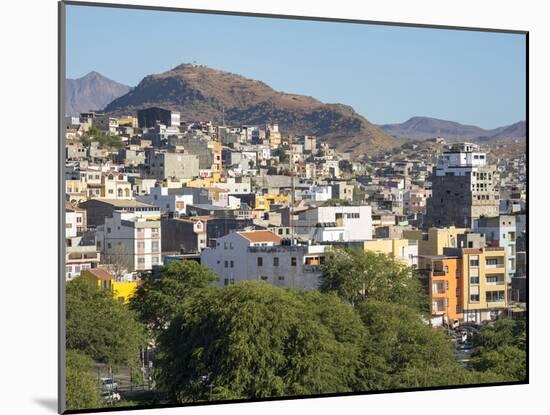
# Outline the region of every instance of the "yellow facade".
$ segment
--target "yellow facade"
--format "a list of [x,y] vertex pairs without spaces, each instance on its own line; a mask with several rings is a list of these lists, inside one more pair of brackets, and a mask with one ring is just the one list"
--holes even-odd
[[507,262],[505,248],[484,248],[482,249],[463,249],[460,267],[463,277],[463,312],[466,314],[477,314],[479,321],[493,319],[488,313],[504,309],[508,303],[508,291],[506,278],[507,274],[507,270],[506,266]]
[[137,281],[124,281],[118,282],[114,281],[111,286],[112,288],[113,296],[121,301],[125,304],[129,302],[130,298],[134,296],[137,289],[138,285]]
[[376,239],[372,240],[364,241],[363,249],[366,251],[369,251],[386,254],[399,260],[406,265],[410,264],[408,259],[405,258],[405,254],[408,250],[409,241],[406,239]]
[[264,195],[256,195],[255,202],[255,210],[261,210],[265,212],[269,212],[272,204],[291,204],[291,199],[290,195],[278,194],[266,194]]
[[[426,234],[420,230],[407,230],[403,231],[403,238],[418,241],[418,256],[438,256],[443,255],[443,248],[454,248],[458,247],[457,239],[459,235],[463,234],[468,230],[464,228],[457,228],[453,226],[446,228],[430,228]],[[418,265],[422,270],[425,266],[421,257]]]
[[139,127],[138,126],[138,121],[137,117],[127,116],[128,117],[123,117],[118,119],[118,125],[121,126],[129,126],[135,128]]
[[211,177],[202,178],[198,178],[187,182],[186,185],[187,187],[202,188],[212,187],[214,184],[223,182],[220,173],[216,172],[213,172]]

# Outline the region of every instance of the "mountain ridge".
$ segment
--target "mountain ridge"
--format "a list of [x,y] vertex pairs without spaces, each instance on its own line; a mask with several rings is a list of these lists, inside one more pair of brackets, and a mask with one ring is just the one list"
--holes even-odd
[[340,151],[352,151],[362,154],[375,152],[395,146],[397,141],[356,112],[351,106],[340,104],[328,104],[309,96],[277,91],[261,81],[250,79],[243,76],[203,66],[188,64],[182,64],[164,73],[145,76],[138,85],[126,94],[116,99],[105,107],[105,111],[115,114],[134,112],[145,107],[156,106],[180,112],[182,120],[194,121],[201,120],[209,120],[220,123],[223,117],[229,124],[255,124],[278,123],[282,131],[288,134],[305,135],[316,135],[330,143]]
[[463,140],[494,141],[499,140],[522,139],[526,138],[526,123],[522,120],[510,125],[498,127],[493,129],[486,129],[473,125],[467,125],[452,121],[422,116],[415,116],[402,123],[388,124],[382,124],[377,126],[399,140],[420,140],[434,138],[439,136],[452,141]]
[[127,93],[131,88],[128,86],[112,80],[95,71],[92,71],[81,77],[74,79],[66,79],[65,115],[77,115],[81,112],[93,110],[102,110],[105,106],[118,97]]

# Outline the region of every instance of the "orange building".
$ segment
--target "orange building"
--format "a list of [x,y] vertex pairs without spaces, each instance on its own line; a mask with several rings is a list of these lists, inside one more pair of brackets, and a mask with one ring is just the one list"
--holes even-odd
[[426,271],[428,278],[428,288],[430,300],[430,320],[433,325],[452,324],[457,321],[462,320],[462,307],[463,301],[462,294],[462,274],[460,270],[461,263],[459,257],[437,255],[439,256],[422,256],[426,264],[429,264]]

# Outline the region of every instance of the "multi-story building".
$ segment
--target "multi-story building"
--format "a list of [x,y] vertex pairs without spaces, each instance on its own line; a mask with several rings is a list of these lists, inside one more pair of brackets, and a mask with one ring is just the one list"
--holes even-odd
[[196,155],[183,153],[174,153],[163,151],[152,151],[146,153],[150,174],[158,180],[162,180],[170,178],[183,179],[191,179],[199,176],[199,160]]
[[106,218],[113,217],[114,212],[119,211],[130,213],[134,213],[138,216],[151,220],[159,220],[161,215],[159,207],[134,200],[114,199],[91,199],[80,204],[79,207],[86,210],[87,218],[87,225],[90,227],[95,227],[103,224]]
[[507,262],[505,249],[500,247],[445,249],[445,255],[456,255],[459,259],[458,269],[462,279],[462,287],[458,287],[462,295],[462,312],[464,321],[480,323],[484,321],[493,320],[506,313],[508,304],[508,285],[506,281],[507,271],[506,266]]
[[151,107],[143,110],[139,110],[137,114],[139,128],[149,128],[154,127],[158,124],[161,124],[169,126],[180,126],[180,113],[178,112],[171,111],[156,107]]
[[317,289],[326,246],[312,245],[281,245],[282,239],[270,231],[249,231],[245,232],[233,232],[217,240],[215,247],[204,249],[201,254],[201,264],[210,269],[220,276],[219,285],[226,286],[244,280],[256,280],[263,281],[277,286],[304,289]]
[[418,241],[414,240],[400,239],[375,239],[363,242],[363,249],[366,251],[371,251],[388,255],[400,261],[407,266],[416,267],[418,262]]
[[171,213],[178,216],[184,214],[185,214],[187,205],[192,205],[194,202],[193,194],[185,188],[173,189],[159,186],[151,188],[149,194],[136,196],[137,200],[147,204],[153,205],[158,207],[163,215]]
[[505,249],[508,263],[507,264],[508,275],[507,282],[510,285],[515,274],[516,270],[516,215],[502,215],[494,217],[483,217],[477,220],[475,224],[475,228],[477,232],[484,234],[488,245],[495,247],[502,247]]
[[486,154],[479,151],[478,146],[470,143],[455,144],[440,157],[431,177],[432,187],[432,195],[427,202],[427,213],[425,225],[442,227],[451,225],[472,228],[475,220],[483,216],[498,216],[499,210],[499,193],[497,185],[498,176],[496,166],[487,164]]
[[463,278],[460,268],[461,262],[457,256],[437,255],[428,255],[420,257],[425,267],[422,271],[428,276],[428,291],[430,298],[430,321],[432,325],[439,326],[443,324],[452,325],[457,321],[461,321],[463,317],[462,311],[463,307]]
[[322,206],[300,212],[297,219],[293,225],[297,237],[302,240],[306,241],[310,240],[318,243],[340,241],[338,242],[361,241],[372,239],[372,229],[371,206]]
[[162,265],[161,258],[161,225],[160,220],[151,220],[135,213],[115,211],[112,217],[106,217],[104,224],[97,227],[96,232],[96,245],[102,256],[102,263],[110,265],[116,274],[121,274],[125,272],[144,271],[149,271],[155,266]]
[[419,268],[425,268],[426,266],[423,261],[423,256],[438,256],[443,255],[444,248],[455,248],[459,247],[458,242],[458,237],[466,232],[466,229],[452,226],[446,228],[429,228],[427,232],[420,230],[403,230],[403,238],[405,239],[418,241],[418,252],[421,257],[419,261]]

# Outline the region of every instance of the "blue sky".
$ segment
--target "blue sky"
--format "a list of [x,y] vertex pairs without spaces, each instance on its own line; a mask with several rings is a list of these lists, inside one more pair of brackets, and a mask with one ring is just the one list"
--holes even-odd
[[187,13],[91,7],[67,5],[67,78],[78,78],[94,70],[116,81],[134,86],[146,75],[163,72],[179,64],[195,62],[263,81],[277,90],[313,96],[325,102],[337,102],[350,105],[372,122],[380,124],[402,122],[415,115],[428,116],[491,128],[525,119],[525,35],[326,22],[319,22]]

